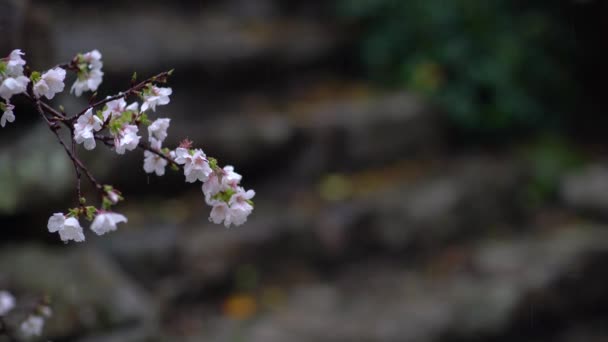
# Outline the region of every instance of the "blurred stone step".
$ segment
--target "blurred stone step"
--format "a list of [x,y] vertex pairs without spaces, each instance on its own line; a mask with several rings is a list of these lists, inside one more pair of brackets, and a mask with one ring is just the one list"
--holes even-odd
[[559,186],[560,197],[564,205],[568,207],[586,214],[590,214],[604,219],[608,218],[608,163],[604,162],[598,163],[596,162],[579,169],[570,172],[562,177],[561,183]]
[[[70,21],[52,20],[62,15],[61,8],[50,7],[53,33],[52,39],[56,47],[59,61],[69,60],[78,52],[97,49],[103,54],[104,68],[109,73],[131,73],[136,70],[140,75],[156,71],[160,67],[166,69],[185,67],[219,68],[248,63],[256,63],[261,60],[287,66],[305,64],[324,58],[336,48],[339,39],[334,29],[319,22],[301,18],[280,18],[273,20],[243,20],[220,13],[192,12],[182,15],[160,7],[134,11],[109,10],[99,13],[98,9],[86,7],[71,10],[72,16]],[[230,68],[225,68],[225,72],[230,72]]]
[[53,315],[45,328],[44,336],[49,339],[81,336],[88,332],[99,332],[117,329],[135,331],[147,338],[153,337],[157,316],[157,311],[151,299],[140,287],[111,260],[104,254],[90,246],[50,248],[37,245],[23,245],[3,247],[0,253],[0,281],[2,285],[14,288],[17,294],[40,296],[46,294],[50,295]]
[[526,177],[520,165],[515,161],[508,158],[489,156],[462,156],[441,164],[427,176],[409,184],[394,184],[383,191],[371,193],[357,204],[368,211],[367,220],[372,224],[362,230],[383,246],[399,250],[411,246],[432,250],[450,241],[470,239],[479,234],[516,223],[523,218],[525,205],[521,201],[523,191],[521,185],[526,183]]
[[[304,282],[292,287],[279,288],[285,300],[260,310],[246,325],[227,317],[209,313],[199,331],[190,331],[191,336],[179,336],[182,341],[227,341],[238,337],[248,341],[395,341],[437,341],[449,337],[457,341],[512,339],[519,332],[532,330],[534,334],[543,333],[542,323],[536,326],[530,324],[530,320],[541,322],[551,316],[543,316],[544,307],[551,306],[552,290],[565,279],[570,279],[569,292],[558,292],[562,308],[590,309],[591,302],[580,304],[576,292],[582,294],[588,289],[608,286],[608,278],[601,276],[605,257],[608,253],[608,230],[604,227],[567,226],[549,232],[522,237],[513,237],[500,241],[493,239],[481,240],[469,247],[463,246],[462,257],[448,261],[460,263],[460,267],[442,271],[434,269],[432,264],[425,268],[413,269],[369,261],[343,268],[328,281]],[[569,332],[577,322],[565,321],[550,333]],[[605,302],[608,298],[605,291],[594,291],[596,301]],[[571,274],[591,267],[596,271]],[[263,308],[263,298],[257,298]],[[278,284],[271,284],[276,292]],[[437,260],[454,254],[445,254]],[[531,298],[546,299],[538,301]]]
[[[256,108],[245,101],[225,112],[206,115],[186,110],[188,103],[174,104],[175,112],[185,116],[180,120],[173,120],[171,131],[200,143],[227,163],[259,165],[256,159],[266,163],[272,161],[279,162],[298,178],[314,179],[331,170],[363,168],[367,165],[380,164],[406,158],[440,154],[444,138],[444,133],[439,115],[419,98],[407,93],[388,93],[376,94],[369,93],[361,95],[349,94],[340,94],[328,99],[308,100],[292,96],[272,100],[266,107]],[[232,103],[239,103],[238,99]]]

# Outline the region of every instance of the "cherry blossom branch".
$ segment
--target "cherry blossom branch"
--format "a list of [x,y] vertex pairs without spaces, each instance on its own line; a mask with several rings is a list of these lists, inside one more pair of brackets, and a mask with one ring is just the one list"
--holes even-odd
[[[22,94],[29,99],[63,148],[73,164],[76,175],[76,192],[78,199],[78,207],[69,209],[68,213],[55,213],[49,219],[47,227],[50,233],[58,233],[64,242],[72,241],[81,242],[86,239],[79,220],[82,215],[92,222],[90,229],[99,235],[115,230],[118,223],[127,222],[126,216],[109,210],[123,199],[121,192],[108,185],[101,185],[78,157],[76,144],[82,144],[85,150],[94,150],[98,141],[110,147],[119,155],[138,149],[143,151],[143,172],[164,176],[167,165],[176,171],[182,170],[187,183],[201,182],[205,202],[212,207],[209,220],[217,224],[222,223],[227,227],[244,224],[253,209],[254,190],[244,190],[240,183],[242,176],[235,172],[232,166],[219,167],[216,159],[207,157],[201,148],[192,148],[192,142],[186,139],[175,149],[163,147],[171,119],[161,118],[149,119],[157,107],[169,104],[172,88],[160,87],[154,83],[165,83],[173,70],[160,73],[136,84],[135,73],[131,81],[131,87],[125,91],[98,101],[93,101],[103,77],[101,53],[96,50],[77,55],[71,62],[59,65],[43,73],[26,69],[26,61],[21,56],[25,54],[17,49],[5,58],[0,58],[0,113],[0,126],[4,127],[7,122],[14,122],[15,118],[10,100],[12,96]],[[50,106],[42,98],[51,99],[64,90],[66,70],[73,70],[78,74],[70,92],[79,97],[85,92],[94,92],[86,108],[71,116]],[[86,201],[81,190],[82,174],[86,177],[101,195],[101,207],[85,206]],[[59,133],[64,126],[70,132],[71,144],[66,143]],[[140,133],[142,126],[147,127],[148,141],[144,142]],[[143,102],[135,101],[128,105],[125,100],[134,94]],[[103,107],[100,111],[94,112],[95,107]]]

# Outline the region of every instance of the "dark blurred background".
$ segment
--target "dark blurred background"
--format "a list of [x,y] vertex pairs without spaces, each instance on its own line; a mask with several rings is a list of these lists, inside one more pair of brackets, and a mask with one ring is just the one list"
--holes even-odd
[[[49,215],[75,205],[73,166],[28,103],[15,99],[17,121],[0,131],[0,288],[12,291],[18,298],[50,294],[54,315],[45,328],[45,340],[62,341],[540,341],[608,341],[608,149],[605,95],[608,25],[608,3],[600,0],[475,1],[469,0],[348,0],[326,1],[271,0],[81,1],[0,0],[0,56],[21,47],[31,68],[43,71],[80,53],[99,48],[103,56],[105,77],[99,91],[101,97],[128,88],[133,71],[143,78],[174,67],[171,102],[151,117],[172,117],[167,146],[175,146],[185,137],[244,176],[244,187],[256,189],[256,209],[245,226],[230,229],[210,224],[202,192],[175,172],[161,178],[145,175],[140,151],[121,157],[101,146],[93,152],[80,151],[102,181],[122,190],[127,201],[116,209],[130,218],[117,232],[99,238],[88,232],[86,243],[64,245],[45,228]],[[86,100],[64,95],[52,101],[72,112],[86,105]]]

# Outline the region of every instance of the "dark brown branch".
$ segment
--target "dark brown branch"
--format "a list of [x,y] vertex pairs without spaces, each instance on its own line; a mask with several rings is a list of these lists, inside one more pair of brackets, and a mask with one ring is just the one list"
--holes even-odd
[[[46,116],[42,107],[43,102],[42,103],[39,99],[35,100],[34,99],[37,110],[49,127],[49,129],[53,132],[71,160],[74,165],[78,178],[80,173],[79,173],[78,169],[85,173],[86,176],[99,192],[103,192],[103,187],[95,178],[92,174],[86,167],[77,157],[74,149],[74,152],[68,147],[61,137],[58,132],[59,128],[56,123],[50,121]],[[35,98],[31,95],[33,94],[28,94],[28,97],[32,100]],[[80,203],[80,196],[77,201]],[[77,190],[80,192],[80,189]]]
[[[62,113],[56,110],[46,103],[38,99],[36,99],[34,95],[29,93],[23,93],[28,99],[36,104],[37,108],[37,110],[48,113],[49,114],[54,115],[53,120],[64,120],[66,116]],[[50,124],[50,120],[45,116],[44,115],[45,121],[49,124]],[[40,108],[37,107],[39,106]]]
[[13,342],[17,342],[18,340],[9,329],[7,325],[2,316],[0,316],[0,336],[4,335],[5,336],[8,338],[8,341]]
[[[180,165],[172,158],[161,151],[155,149],[140,141],[137,147],[142,150],[151,152],[166,160],[171,164],[179,167]],[[95,139],[102,142],[109,147],[114,147],[113,141],[115,141],[113,137],[106,136],[99,134],[95,135]]]
[[41,102],[43,109],[49,113],[54,115],[59,118],[64,119],[67,117],[62,113],[58,111],[46,103],[42,102]]
[[[83,205],[81,201],[82,196],[81,189],[81,173],[79,168],[78,166],[77,168],[75,164],[75,170],[77,179],[77,190],[76,188],[79,205],[81,206]],[[72,153],[74,155],[76,155],[76,142],[73,136],[73,129],[71,129],[70,131],[72,138],[71,136],[72,145],[71,143]]]

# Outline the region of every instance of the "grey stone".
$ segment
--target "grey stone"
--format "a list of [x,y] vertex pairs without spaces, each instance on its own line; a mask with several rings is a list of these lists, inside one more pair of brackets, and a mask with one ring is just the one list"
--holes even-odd
[[[319,282],[301,283],[287,292],[288,300],[281,306],[260,315],[248,323],[239,324],[213,315],[209,320],[215,326],[190,340],[229,341],[237,337],[250,341],[272,342],[277,341],[436,341],[445,336],[457,336],[463,340],[487,336],[496,336],[505,330],[514,319],[526,319],[516,315],[529,312],[527,299],[530,293],[550,287],[583,263],[590,251],[608,251],[608,234],[603,227],[584,227],[573,226],[560,228],[552,232],[502,240],[482,240],[468,252],[467,266],[444,274],[400,267],[381,266],[372,262],[356,264],[341,271],[331,283]],[[577,282],[583,286],[594,279],[579,278]]]
[[481,231],[491,224],[508,218],[522,209],[517,200],[518,187],[522,174],[518,166],[506,161],[501,162],[487,158],[472,159],[454,161],[440,166],[441,171],[411,183],[397,184],[387,190],[373,194],[365,202],[374,224],[370,229],[387,247],[400,248],[407,245],[431,246],[438,245],[461,236]]
[[[335,34],[318,23],[302,19],[293,19],[288,22],[271,22],[264,20],[246,20],[236,17],[226,16],[219,13],[192,12],[185,16],[169,11],[162,7],[152,5],[152,9],[134,11],[106,10],[101,16],[95,8],[79,7],[69,21],[56,21],[54,28],[54,36],[60,60],[70,60],[75,53],[97,48],[103,53],[106,70],[118,72],[142,72],[157,68],[160,60],[169,67],[181,65],[202,65],[215,66],[250,61],[260,57],[274,58],[277,63],[299,63],[303,60],[310,60],[325,55],[334,47],[336,39]],[[54,15],[60,17],[64,11],[76,11],[61,7],[53,7]]]
[[22,245],[18,247],[4,247],[0,253],[0,268],[3,278],[15,288],[23,292],[40,295],[45,294],[50,295],[53,314],[45,329],[45,337],[57,337],[83,334],[84,331],[110,331],[114,329],[146,329],[149,334],[156,321],[157,310],[149,297],[135,284],[110,260],[103,254],[91,247],[65,247],[60,250],[46,248],[35,245]]
[[593,164],[564,176],[560,186],[560,192],[561,198],[565,205],[575,209],[601,214],[608,216],[608,166],[603,164]]
[[304,170],[310,174],[316,175],[329,169],[352,167],[359,169],[363,165],[393,161],[412,157],[429,155],[441,146],[442,131],[439,118],[424,101],[411,94],[400,93],[376,95],[366,98],[339,99],[327,104],[314,107],[294,123],[308,140],[307,147],[296,165],[294,172]]

